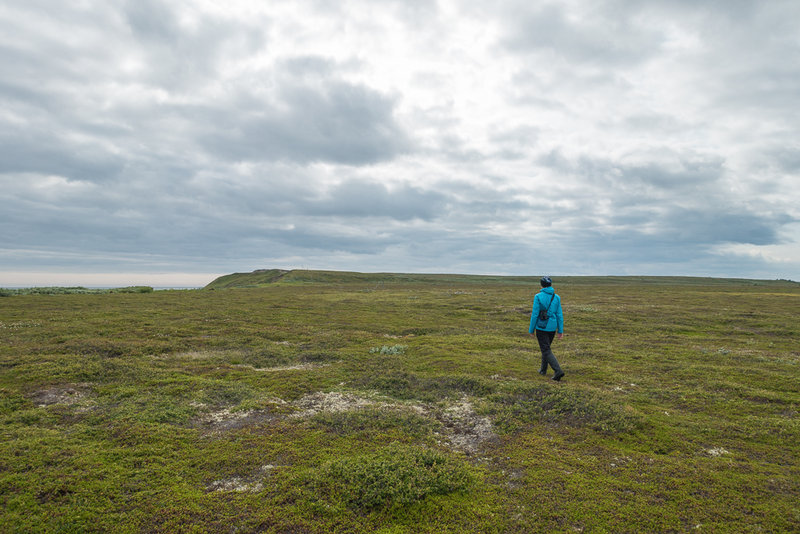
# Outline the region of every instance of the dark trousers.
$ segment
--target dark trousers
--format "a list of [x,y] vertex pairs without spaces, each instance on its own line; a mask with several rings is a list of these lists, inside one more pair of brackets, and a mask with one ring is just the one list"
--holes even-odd
[[546,372],[549,364],[557,375],[562,372],[562,371],[558,362],[551,349],[551,344],[555,336],[555,332],[542,331],[537,329],[536,334],[537,340],[539,344],[542,356],[540,372]]

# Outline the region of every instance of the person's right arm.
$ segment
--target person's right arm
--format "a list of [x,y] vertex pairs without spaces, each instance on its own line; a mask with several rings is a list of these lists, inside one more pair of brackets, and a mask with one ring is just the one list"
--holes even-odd
[[532,307],[530,323],[529,328],[529,333],[532,337],[534,335],[536,320],[538,314],[534,312],[536,312],[538,305],[537,301],[539,294],[534,297]]

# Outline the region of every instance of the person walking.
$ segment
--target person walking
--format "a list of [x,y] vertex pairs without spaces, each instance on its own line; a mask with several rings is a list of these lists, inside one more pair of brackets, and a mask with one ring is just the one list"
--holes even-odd
[[552,281],[549,276],[545,276],[540,279],[541,290],[534,297],[529,330],[531,337],[536,337],[542,354],[541,365],[539,373],[545,376],[549,365],[555,373],[551,380],[560,381],[565,374],[550,348],[557,331],[559,340],[563,338],[563,315],[560,298],[552,287]]

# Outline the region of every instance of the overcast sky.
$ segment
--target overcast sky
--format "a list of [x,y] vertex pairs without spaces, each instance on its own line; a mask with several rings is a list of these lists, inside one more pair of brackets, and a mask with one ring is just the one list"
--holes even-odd
[[517,274],[638,274],[800,279],[800,3],[795,0],[511,1],[335,0],[250,1],[116,0],[3,0],[0,13],[0,286],[71,284],[94,285],[203,285],[219,274],[263,268],[337,269],[363,271]]

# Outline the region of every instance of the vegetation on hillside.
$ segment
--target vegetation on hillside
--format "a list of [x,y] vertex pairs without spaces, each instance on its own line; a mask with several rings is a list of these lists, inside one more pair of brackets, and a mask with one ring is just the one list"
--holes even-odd
[[558,532],[797,531],[800,527],[800,351],[800,287],[792,282],[651,278],[556,278],[564,306],[567,335],[553,347],[567,374],[559,384],[539,375],[539,347],[526,333],[536,279],[439,275],[371,275],[293,271],[261,286],[233,290],[14,296],[0,305],[0,532]]

